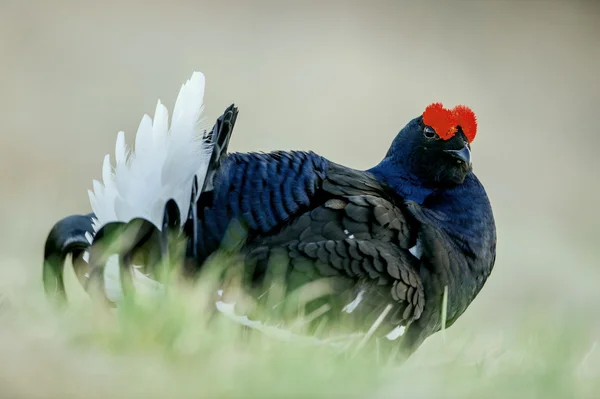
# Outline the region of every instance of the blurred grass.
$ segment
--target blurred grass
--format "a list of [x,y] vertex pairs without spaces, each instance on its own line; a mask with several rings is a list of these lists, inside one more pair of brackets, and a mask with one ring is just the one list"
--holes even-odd
[[573,316],[568,323],[540,314],[527,315],[521,324],[494,333],[481,326],[454,334],[455,328],[450,328],[444,341],[437,334],[403,365],[381,365],[375,354],[365,351],[353,358],[326,348],[279,341],[245,329],[224,318],[212,318],[207,310],[212,304],[210,294],[217,286],[208,274],[196,286],[171,289],[158,300],[144,298],[128,301],[120,309],[108,311],[92,304],[80,286],[71,268],[66,267],[66,284],[70,299],[69,307],[61,311],[52,308],[39,290],[4,295],[0,315],[0,358],[7,359],[0,364],[0,397],[21,398],[151,398],[178,397],[277,398],[281,397],[466,398],[593,398],[600,388],[600,353],[590,320]]

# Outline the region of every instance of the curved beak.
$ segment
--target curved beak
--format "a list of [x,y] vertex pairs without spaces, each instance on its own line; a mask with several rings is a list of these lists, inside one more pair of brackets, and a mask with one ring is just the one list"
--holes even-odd
[[463,162],[467,165],[471,165],[471,152],[468,146],[466,144],[462,149],[458,150],[446,150],[444,151],[457,159],[462,161]]

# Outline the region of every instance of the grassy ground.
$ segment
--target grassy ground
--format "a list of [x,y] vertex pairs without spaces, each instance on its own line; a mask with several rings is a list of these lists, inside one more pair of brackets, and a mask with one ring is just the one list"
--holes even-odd
[[[600,350],[597,346],[596,323],[586,314],[571,313],[568,323],[548,313],[535,313],[525,307],[514,311],[520,314],[517,323],[494,330],[493,316],[488,318],[490,326],[473,319],[430,338],[408,362],[401,366],[381,364],[373,353],[364,351],[352,356],[354,346],[341,353],[329,348],[279,341],[261,334],[245,331],[225,318],[208,319],[206,309],[209,299],[206,294],[215,290],[208,282],[191,288],[171,291],[159,301],[139,300],[116,311],[103,311],[91,303],[68,267],[66,284],[72,305],[61,311],[52,308],[38,289],[26,293],[18,289],[3,295],[0,311],[0,357],[5,360],[0,365],[0,397],[55,398],[107,398],[267,397],[486,398],[526,397],[531,398],[594,398],[600,387]],[[20,267],[19,263],[3,264],[6,270]]]

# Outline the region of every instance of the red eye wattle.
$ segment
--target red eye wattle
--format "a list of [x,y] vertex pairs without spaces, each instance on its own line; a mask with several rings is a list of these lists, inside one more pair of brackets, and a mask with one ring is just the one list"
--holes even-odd
[[458,105],[451,110],[443,107],[442,103],[433,103],[428,106],[423,113],[423,123],[434,130],[441,139],[448,140],[452,138],[458,130],[457,127],[460,126],[470,144],[475,139],[477,128],[477,122],[474,112],[468,107],[464,105]]

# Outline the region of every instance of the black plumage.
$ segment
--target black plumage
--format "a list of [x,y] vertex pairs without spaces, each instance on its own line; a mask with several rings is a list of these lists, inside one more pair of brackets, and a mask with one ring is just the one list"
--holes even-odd
[[[475,135],[476,120],[462,109],[445,111],[445,119],[427,112],[411,121],[401,130],[383,160],[371,170],[360,171],[334,163],[312,152],[297,151],[264,153],[225,154],[237,113],[230,108],[226,124],[215,125],[215,139],[224,143],[214,160],[204,189],[194,188],[193,201],[182,235],[187,245],[186,273],[194,277],[207,259],[219,249],[236,249],[244,259],[244,288],[258,300],[268,288],[275,269],[282,273],[288,297],[298,299],[298,292],[308,285],[321,281],[322,294],[304,294],[303,307],[289,306],[303,314],[325,303],[332,309],[324,316],[337,321],[342,318],[350,328],[365,331],[381,320],[371,339],[378,344],[401,348],[404,355],[410,354],[429,336],[441,328],[443,295],[447,293],[446,326],[451,326],[466,309],[482,288],[495,263],[496,232],[491,207],[483,186],[471,170],[470,145]],[[125,251],[131,252],[143,247],[150,251],[148,241],[139,240]],[[391,333],[402,327],[405,331],[399,339]],[[273,259],[282,266],[274,268]],[[162,250],[155,259],[165,255]]]

